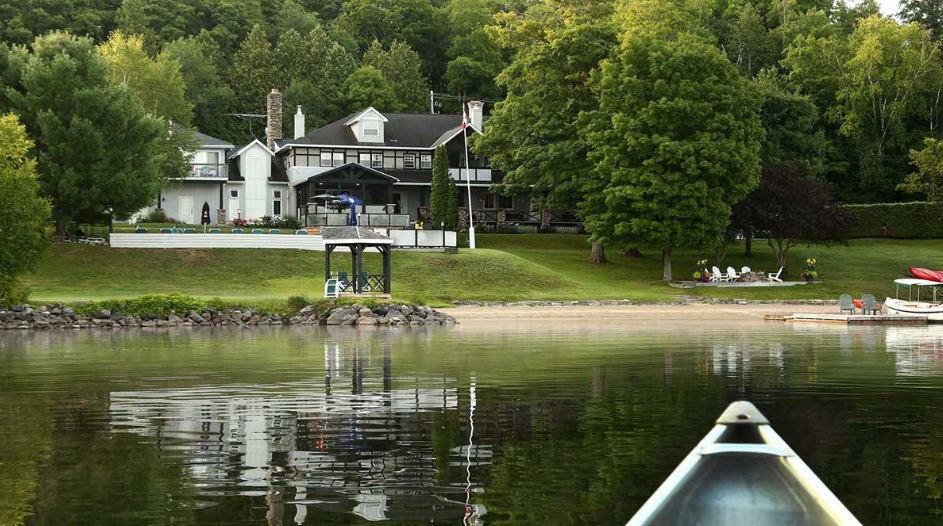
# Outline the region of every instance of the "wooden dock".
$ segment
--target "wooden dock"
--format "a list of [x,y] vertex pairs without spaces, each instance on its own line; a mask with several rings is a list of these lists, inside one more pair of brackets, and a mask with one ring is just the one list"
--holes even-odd
[[849,325],[881,325],[904,326],[920,326],[928,324],[928,317],[923,317],[892,315],[855,315],[833,314],[799,313],[785,316],[768,316],[764,319],[800,323],[827,323]]

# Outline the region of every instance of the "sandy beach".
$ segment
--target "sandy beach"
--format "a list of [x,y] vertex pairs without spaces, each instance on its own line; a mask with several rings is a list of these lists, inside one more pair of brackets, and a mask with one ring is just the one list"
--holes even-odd
[[832,313],[837,311],[837,306],[830,305],[750,304],[746,305],[726,304],[680,304],[676,305],[564,306],[467,306],[439,309],[455,317],[458,322],[480,320],[561,320],[584,319],[601,320],[605,319],[693,321],[714,320],[722,320],[730,322],[763,320],[765,315],[783,315],[797,313]]

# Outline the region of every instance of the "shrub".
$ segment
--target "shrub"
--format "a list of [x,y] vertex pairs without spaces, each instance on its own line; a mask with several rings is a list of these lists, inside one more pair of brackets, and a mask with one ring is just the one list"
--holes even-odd
[[27,303],[30,292],[30,289],[14,278],[0,278],[0,308],[5,308],[11,305]]
[[150,211],[147,215],[146,222],[151,223],[162,223],[169,222],[169,219],[166,215],[164,209],[155,209]]
[[152,314],[159,316],[168,316],[172,311],[181,316],[190,310],[200,311],[205,308],[214,308],[209,306],[210,301],[205,301],[191,296],[176,294],[165,295],[161,294],[154,294],[131,299],[107,300],[82,303],[72,305],[76,313],[90,315],[101,310],[107,310],[131,316],[140,316]]
[[299,312],[302,309],[311,304],[313,304],[311,300],[304,296],[290,296],[287,300],[287,308],[288,312],[295,313]]
[[851,205],[843,206],[853,217],[850,238],[876,237],[887,237],[904,239],[943,238],[943,202],[911,202],[907,203],[890,203]]

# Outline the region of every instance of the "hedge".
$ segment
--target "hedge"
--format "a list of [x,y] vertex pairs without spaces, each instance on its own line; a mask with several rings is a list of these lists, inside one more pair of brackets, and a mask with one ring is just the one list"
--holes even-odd
[[854,219],[850,234],[850,238],[885,237],[904,239],[943,238],[943,202],[910,202],[908,203],[890,203],[851,205],[843,205],[845,209],[852,213]]

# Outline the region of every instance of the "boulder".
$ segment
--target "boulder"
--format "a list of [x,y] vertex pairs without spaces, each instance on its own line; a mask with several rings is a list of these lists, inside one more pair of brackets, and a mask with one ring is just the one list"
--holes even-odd
[[288,323],[292,325],[298,325],[304,323],[306,320],[306,318],[302,316],[298,315],[289,318]]
[[360,316],[363,317],[368,317],[372,318],[375,316],[373,312],[368,308],[363,308],[358,311]]
[[191,322],[195,324],[199,324],[203,322],[204,318],[200,315],[198,314],[194,311],[190,311],[187,316],[187,319],[191,321]]
[[95,319],[101,320],[108,319],[111,317],[111,311],[107,310],[106,308],[95,313],[92,317]]
[[307,317],[315,313],[316,309],[314,305],[308,305],[300,310],[299,313],[300,316]]
[[377,320],[372,315],[368,317],[364,316],[359,317],[356,321],[356,325],[361,326],[377,325]]
[[359,317],[359,312],[349,307],[342,307],[332,311],[326,322],[327,325],[350,325],[355,323]]
[[22,312],[29,306],[27,305],[13,305],[9,309],[13,312]]
[[411,315],[414,311],[414,309],[406,305],[401,305],[399,309],[400,312],[405,315]]

